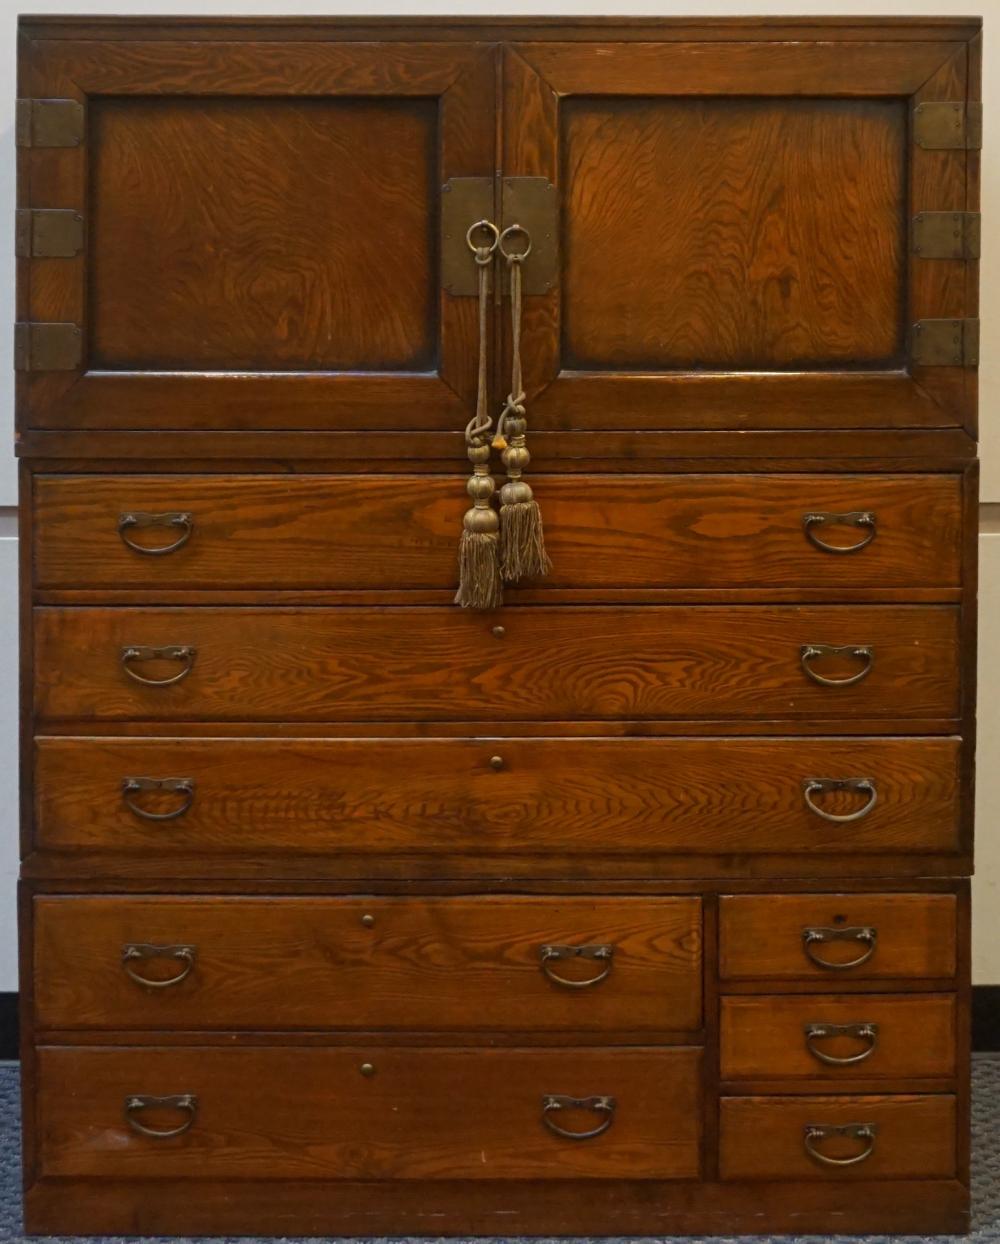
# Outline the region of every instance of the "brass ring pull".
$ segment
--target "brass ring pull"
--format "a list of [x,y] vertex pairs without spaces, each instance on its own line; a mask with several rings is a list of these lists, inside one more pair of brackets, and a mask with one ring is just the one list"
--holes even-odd
[[[133,511],[120,514],[118,522],[118,532],[123,542],[127,547],[140,554],[152,556],[166,555],[177,550],[187,543],[193,531],[194,522],[193,514],[186,512],[153,513]],[[133,528],[148,528],[151,527],[176,527],[181,529],[178,537],[170,544],[152,547],[142,545],[132,541],[126,533]]]
[[[824,644],[802,645],[800,652],[801,665],[808,677],[822,686],[835,687],[845,687],[860,683],[871,671],[874,660],[874,649],[866,645],[833,646]],[[855,675],[845,678],[830,678],[817,673],[809,664],[815,659],[830,656],[850,656],[864,662],[863,668]]]
[[[878,1025],[869,1022],[844,1024],[836,1024],[813,1022],[806,1024],[804,1029],[805,1043],[810,1054],[822,1063],[833,1066],[851,1066],[865,1061],[876,1051],[878,1038]],[[815,1042],[836,1037],[848,1037],[867,1042],[866,1047],[856,1054],[848,1056],[835,1056],[825,1052],[816,1046]]]
[[[822,968],[836,971],[853,969],[862,965],[872,958],[877,946],[877,930],[873,927],[809,927],[802,930],[803,947],[806,955],[813,963]],[[834,962],[824,959],[816,953],[816,947],[834,941],[856,941],[867,948],[855,959],[844,962]]]
[[[580,945],[576,946],[547,944],[539,948],[542,971],[548,979],[559,986],[571,989],[584,989],[599,984],[609,976],[612,970],[614,947],[608,944]],[[585,979],[575,980],[558,975],[550,966],[550,962],[572,958],[590,959],[604,964],[603,969],[596,975]]]
[[[876,533],[876,515],[869,511],[840,513],[822,512],[804,514],[802,519],[805,535],[816,548],[831,554],[848,554],[860,551],[866,547],[874,540]],[[852,526],[862,529],[865,533],[860,541],[850,545],[836,545],[828,543],[821,538],[815,529],[828,524]]]
[[[189,976],[195,965],[197,947],[193,945],[162,945],[131,943],[123,946],[121,959],[123,968],[127,976],[137,984],[146,988],[161,989],[179,984]],[[139,961],[172,957],[183,965],[181,971],[174,976],[164,979],[150,979],[133,970],[131,964]]]
[[[156,1139],[165,1139],[178,1136],[188,1131],[193,1124],[197,1113],[197,1097],[190,1094],[160,1097],[145,1095],[132,1095],[126,1098],[124,1108],[125,1118],[131,1128],[139,1134]],[[151,1108],[160,1108],[173,1109],[187,1112],[188,1118],[177,1127],[169,1129],[160,1129],[152,1128],[140,1122],[135,1116],[139,1112]]]
[[[168,778],[158,779],[146,777],[127,777],[122,780],[122,795],[124,804],[134,815],[150,821],[161,822],[173,820],[183,816],[190,808],[193,802],[195,787],[195,781],[190,778]],[[184,796],[184,801],[172,811],[159,813],[150,812],[131,800],[129,795],[147,791],[164,791]]]
[[[846,1167],[855,1165],[868,1159],[874,1152],[877,1124],[861,1124],[832,1125],[826,1124],[809,1124],[805,1126],[803,1141],[806,1152],[816,1161],[824,1165],[836,1167]],[[832,1137],[845,1137],[865,1142],[865,1147],[856,1155],[844,1158],[834,1158],[820,1152],[816,1147],[817,1143]]]
[[[585,1140],[594,1138],[606,1132],[612,1124],[616,1107],[616,1098],[609,1096],[595,1096],[584,1098],[577,1098],[560,1095],[544,1095],[542,1099],[542,1120],[552,1132],[561,1137],[573,1140]],[[594,1128],[580,1132],[565,1129],[556,1122],[553,1116],[562,1109],[581,1109],[604,1115],[602,1121]]]
[[[466,235],[466,241],[469,248],[474,254],[476,263],[483,265],[487,264],[498,247],[500,239],[500,233],[497,227],[493,222],[486,219],[482,219],[469,226]],[[481,229],[492,235],[492,240],[489,246],[477,246],[473,239],[475,232]]]
[[[498,243],[500,254],[507,263],[521,263],[530,255],[533,245],[531,237],[527,229],[516,223],[505,228],[499,236]],[[513,252],[508,249],[508,241],[519,234],[524,236],[524,250],[519,252]]]
[[[811,778],[803,782],[803,796],[805,804],[812,813],[828,822],[839,823],[848,823],[857,821],[868,815],[877,804],[877,789],[873,779],[863,778],[834,779],[830,778]],[[826,811],[813,801],[813,795],[836,791],[849,791],[868,794],[867,802],[859,809],[851,813],[836,814]]]
[[[148,686],[160,687],[172,685],[182,680],[191,672],[197,649],[186,645],[157,647],[141,646],[126,646],[121,649],[120,659],[125,672],[136,681]],[[135,671],[130,664],[134,661],[150,661],[152,660],[175,660],[184,662],[184,667],[174,676],[163,679],[152,679],[144,677]]]

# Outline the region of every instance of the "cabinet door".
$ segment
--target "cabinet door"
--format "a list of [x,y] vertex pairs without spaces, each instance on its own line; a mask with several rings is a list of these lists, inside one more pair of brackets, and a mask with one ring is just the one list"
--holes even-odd
[[692,428],[935,427],[972,423],[974,326],[930,365],[915,361],[913,325],[920,320],[975,316],[974,261],[932,256],[912,233],[916,212],[964,212],[977,153],[914,136],[915,119],[941,120],[920,105],[954,102],[956,118],[965,117],[969,51],[965,41],[897,42],[537,43],[513,47],[505,64],[504,173],[549,179],[560,201],[559,276],[548,293],[527,298],[524,344],[532,426],[551,430]]
[[22,283],[21,320],[79,326],[80,360],[71,370],[47,370],[44,356],[31,362],[21,381],[22,424],[33,428],[204,429],[461,430],[474,400],[477,331],[476,298],[444,294],[439,269],[439,211],[448,178],[492,176],[494,161],[496,52],[490,46],[429,43],[43,40],[22,53],[21,95],[73,100],[83,107],[81,137],[71,146],[34,145],[23,153],[21,207],[73,210],[84,217],[84,246],[76,256],[34,257]]

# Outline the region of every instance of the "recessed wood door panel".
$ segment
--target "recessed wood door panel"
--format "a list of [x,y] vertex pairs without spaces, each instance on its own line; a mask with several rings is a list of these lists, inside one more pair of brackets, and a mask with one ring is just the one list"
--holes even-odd
[[200,608],[42,608],[35,611],[35,709],[39,720],[80,719],[99,721],[357,721],[719,719],[754,720],[763,733],[768,718],[831,720],[846,732],[867,714],[887,722],[953,719],[959,708],[958,612],[955,608],[914,606],[524,607],[489,616],[447,607],[370,609]]

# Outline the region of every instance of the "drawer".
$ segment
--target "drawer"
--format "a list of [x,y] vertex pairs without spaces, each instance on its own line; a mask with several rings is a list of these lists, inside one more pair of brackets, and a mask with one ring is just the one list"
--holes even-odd
[[[312,589],[449,588],[455,581],[456,545],[466,501],[460,472],[453,477],[254,476],[250,477],[117,476],[39,476],[34,487],[35,582],[42,588]],[[948,475],[710,475],[534,477],[531,482],[542,502],[553,569],[545,584],[572,587],[798,587],[949,587],[960,583],[960,480]],[[854,549],[847,555],[831,555],[822,545]],[[177,543],[170,555],[143,555]],[[149,526],[143,515],[162,516]]]
[[698,898],[483,897],[463,898],[221,898],[41,897],[34,902],[36,1020],[40,1027],[79,1029],[379,1029],[505,1031],[693,1031],[701,1027],[701,904]]
[[947,978],[956,971],[956,898],[949,894],[854,894],[820,894],[723,896],[720,901],[720,977],[725,980],[752,979],[835,979],[837,989],[854,982],[883,978]]
[[[38,1052],[39,1175],[49,1177],[347,1180],[384,1179],[693,1179],[700,1171],[701,1053],[697,1050],[372,1048],[42,1048]],[[179,1109],[145,1105],[141,1099],[152,1096],[186,1099]],[[185,1127],[181,1134],[167,1139],[136,1131],[136,1126],[162,1131]],[[571,1107],[566,1098],[588,1103]]]
[[853,1078],[912,1079],[955,1076],[956,1043],[956,998],[951,995],[909,995],[887,996],[867,993],[844,997],[820,995],[736,996],[722,998],[720,1025],[721,1079],[726,1080],[841,1080]]
[[[690,606],[617,608],[527,607],[505,610],[502,622],[453,607],[369,609],[185,608],[42,608],[35,616],[35,706],[41,719],[292,721],[534,720],[662,718],[829,718],[849,722],[865,714],[887,719],[954,718],[959,708],[958,611],[951,607],[881,606]],[[825,654],[819,644],[848,649],[839,655]]]
[[[231,853],[292,851],[311,855],[572,854],[790,853],[822,854],[954,851],[958,843],[960,743],[954,738],[813,738],[279,739],[48,737],[35,740],[35,846],[60,851]],[[870,788],[842,791],[811,788],[812,781],[830,779],[869,782]]]
[[956,1099],[949,1095],[899,1095],[891,1096],[723,1097],[720,1103],[720,1177],[725,1180],[747,1179],[800,1180],[827,1179],[876,1180],[898,1178],[952,1178],[956,1172]]

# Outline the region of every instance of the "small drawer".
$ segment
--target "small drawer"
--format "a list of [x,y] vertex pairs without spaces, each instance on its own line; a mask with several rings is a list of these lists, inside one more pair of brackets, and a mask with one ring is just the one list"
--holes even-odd
[[875,1180],[899,1178],[953,1178],[956,1172],[956,1099],[949,1095],[899,1095],[887,1096],[727,1097],[720,1101],[720,1177],[725,1180],[804,1180],[827,1179]]
[[852,982],[886,978],[952,978],[956,969],[956,898],[949,894],[853,894],[746,895],[723,897],[720,901],[720,977],[724,980],[826,980],[848,989]]
[[428,1180],[695,1179],[700,1173],[701,1051],[693,1049],[459,1049],[358,1047],[354,1048],[41,1048],[37,1065],[39,1172],[42,1177],[351,1180]]
[[722,998],[720,1038],[721,1078],[726,1081],[743,1080],[803,1081],[810,1080],[947,1078],[955,1075],[956,1031],[956,998],[952,995],[911,995],[889,996],[866,993],[844,997],[821,995],[733,996]]
[[38,897],[34,904],[36,1023],[40,1028],[78,1030],[335,1030],[645,1032],[690,1032],[701,1028],[701,901],[696,898],[485,897],[401,898]]

